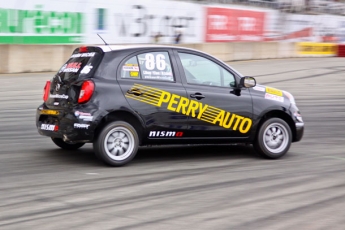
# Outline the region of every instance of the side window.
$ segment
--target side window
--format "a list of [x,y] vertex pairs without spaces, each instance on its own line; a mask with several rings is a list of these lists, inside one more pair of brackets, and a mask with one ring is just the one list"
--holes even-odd
[[219,65],[212,61],[203,57],[197,55],[184,53],[178,53],[186,76],[187,83],[192,84],[202,84],[206,85],[215,86],[226,87],[235,86],[235,78],[233,74],[229,72]]
[[125,63],[122,67],[121,72],[121,78],[128,78],[139,79],[141,78],[137,58],[138,57],[134,56],[126,61]]
[[236,83],[234,75],[223,68],[221,66],[223,73],[223,81],[222,86],[227,87],[235,87],[236,85]]
[[142,78],[142,79],[149,80],[170,81],[174,81],[174,78],[171,64],[168,52],[148,52],[150,53],[145,53],[138,55],[139,65]]

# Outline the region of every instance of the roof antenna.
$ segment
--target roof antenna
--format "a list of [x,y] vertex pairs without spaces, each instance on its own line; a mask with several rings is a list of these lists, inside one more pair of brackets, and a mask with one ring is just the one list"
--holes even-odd
[[104,43],[106,45],[111,49],[109,50],[112,50],[109,44],[97,33],[97,34]]

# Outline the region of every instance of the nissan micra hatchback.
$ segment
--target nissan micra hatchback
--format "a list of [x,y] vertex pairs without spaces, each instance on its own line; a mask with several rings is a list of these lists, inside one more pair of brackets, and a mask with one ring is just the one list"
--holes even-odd
[[205,53],[180,47],[158,46],[108,46],[100,47],[88,46],[75,49],[71,56],[51,80],[46,82],[42,104],[37,108],[36,121],[38,133],[50,137],[55,144],[63,149],[75,150],[87,143],[93,143],[95,154],[104,162],[113,166],[121,166],[131,161],[135,156],[140,145],[187,144],[248,143],[253,145],[256,151],[264,157],[274,159],[281,157],[288,151],[292,142],[300,141],[303,135],[304,125],[302,118],[293,96],[288,92],[257,84],[254,78],[243,76],[223,62]]

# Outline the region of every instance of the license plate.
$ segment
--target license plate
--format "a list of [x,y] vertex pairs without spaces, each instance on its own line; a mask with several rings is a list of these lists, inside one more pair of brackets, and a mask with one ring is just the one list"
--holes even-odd
[[59,111],[53,110],[41,110],[41,112],[39,113],[46,115],[59,115]]

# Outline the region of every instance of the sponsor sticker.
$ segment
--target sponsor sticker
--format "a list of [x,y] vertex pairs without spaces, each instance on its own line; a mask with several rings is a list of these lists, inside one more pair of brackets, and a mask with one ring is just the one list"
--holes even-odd
[[74,123],[74,128],[83,129],[88,129],[90,125],[88,124],[86,124]]
[[260,86],[256,86],[252,88],[257,91],[265,92],[265,87]]
[[183,132],[167,131],[150,131],[149,136],[150,137],[181,137],[183,136]]
[[42,130],[53,131],[58,131],[58,126],[57,125],[45,124],[41,124],[41,128]]
[[74,72],[74,73],[78,72],[78,71],[81,67],[82,63],[80,62],[70,62],[72,63],[68,63],[63,66],[60,70],[59,72]]
[[139,76],[139,72],[129,71],[131,72],[129,72],[131,77],[138,77]]
[[150,79],[165,80],[172,81],[174,80],[172,74],[172,72],[160,71],[145,71],[144,69],[143,74],[144,74],[143,77],[145,79]]
[[284,97],[279,96],[267,93],[265,95],[265,99],[273,100],[281,102],[284,102]]
[[283,97],[283,92],[280,90],[274,88],[268,87],[266,87],[266,91],[267,93],[276,95],[281,97],[282,95]]
[[91,70],[91,69],[94,67],[90,65],[86,65],[81,71],[81,74],[88,74]]
[[42,110],[41,109],[40,114],[47,115],[59,115],[59,111],[53,110]]
[[95,54],[95,52],[90,52],[88,53],[80,53],[74,54],[70,57],[72,58],[83,57],[93,57]]
[[64,99],[68,99],[68,95],[62,94],[63,95],[55,94],[56,95],[50,94],[49,97],[52,98]]
[[93,117],[94,116],[85,116],[81,115],[80,117],[79,115],[79,119],[81,119],[85,121],[92,121]]
[[78,111],[75,111],[74,115],[78,118],[83,120],[86,121],[92,121],[93,117],[90,113],[86,113]]
[[138,72],[139,71],[139,67],[137,66],[130,66],[126,65],[122,67],[123,71],[137,71]]
[[139,84],[134,84],[131,90],[139,90],[143,93],[139,96],[134,96],[133,94],[127,93],[125,96],[128,98],[159,107],[163,107],[171,111],[193,117],[202,121],[217,125],[226,129],[231,129],[235,131],[239,131],[241,133],[247,133],[250,129],[252,125],[252,121],[250,118],[235,114],[210,105],[175,94],[156,88]]

